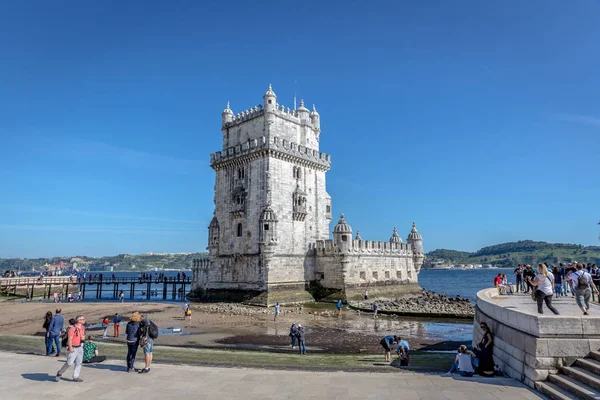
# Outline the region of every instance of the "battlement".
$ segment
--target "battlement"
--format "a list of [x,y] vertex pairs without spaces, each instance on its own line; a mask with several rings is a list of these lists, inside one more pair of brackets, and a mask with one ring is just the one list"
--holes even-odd
[[[390,254],[397,255],[412,256],[412,247],[408,244],[384,242],[380,241],[358,240],[352,240],[347,242],[348,245],[344,253],[347,254],[361,253],[366,254]],[[309,250],[314,250],[316,255],[331,255],[340,254],[342,251],[341,247],[334,244],[333,240],[317,240],[314,245],[309,246]]]
[[210,265],[210,259],[206,258],[201,258],[203,259],[193,259],[192,264],[192,269],[208,269]]
[[262,103],[258,105],[250,108],[232,116],[232,121],[224,123],[222,127],[229,127],[234,126],[241,123],[258,117],[264,114]]
[[323,153],[289,141],[278,136],[274,136],[269,139],[262,135],[260,138],[251,139],[245,142],[211,154],[210,161],[212,167],[217,168],[220,164],[224,164],[231,160],[236,159],[242,156],[251,156],[263,151],[273,151],[275,156],[279,156],[283,158],[296,158],[298,161],[310,164],[315,168],[328,170],[330,168],[331,158],[329,154]]

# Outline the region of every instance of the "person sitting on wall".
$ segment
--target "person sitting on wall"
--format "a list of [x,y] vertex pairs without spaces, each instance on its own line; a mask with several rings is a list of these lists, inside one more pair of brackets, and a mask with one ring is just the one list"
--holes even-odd
[[480,327],[483,332],[482,338],[475,350],[475,353],[479,361],[478,371],[481,376],[492,377],[495,375],[495,364],[493,358],[493,336],[487,322],[481,322]]

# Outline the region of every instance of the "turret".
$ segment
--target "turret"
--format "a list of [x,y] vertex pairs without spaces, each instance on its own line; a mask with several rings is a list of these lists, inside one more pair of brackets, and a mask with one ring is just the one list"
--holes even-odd
[[312,111],[310,114],[311,123],[312,123],[314,127],[318,130],[320,130],[320,116],[316,109],[315,105],[313,103]]
[[360,235],[360,231],[357,231],[356,233],[355,240],[362,240],[361,236]]
[[423,247],[422,242],[422,238],[420,234],[416,228],[416,224],[413,222],[411,231],[407,239],[407,244],[411,246],[411,248],[413,255],[413,261],[416,273],[419,273],[421,265],[423,264],[424,258]]
[[220,235],[220,229],[218,221],[215,215],[211,221],[208,228],[208,249],[211,254],[217,254],[219,245]]
[[267,91],[263,97],[264,101],[264,108],[265,112],[275,112],[276,110],[277,103],[276,101],[277,97],[275,93],[273,92],[271,84],[270,83]]
[[399,235],[396,227],[393,228],[393,233],[389,241],[391,243],[395,243],[399,244],[403,243],[403,242]]
[[234,115],[230,107],[229,101],[228,101],[225,109],[222,114],[222,124],[224,127],[227,123],[231,123],[233,120]]
[[352,229],[345,219],[343,214],[340,215],[340,220],[334,228],[333,233],[334,241],[334,245],[337,246],[342,250],[348,250],[349,244],[352,239]]
[[264,244],[268,244],[273,245],[277,243],[277,231],[276,231],[278,219],[275,213],[269,205],[263,210],[260,219],[260,242]]
[[309,110],[305,107],[304,102],[302,99],[300,102],[300,106],[296,111],[301,121],[304,120],[308,121],[309,119],[310,114]]

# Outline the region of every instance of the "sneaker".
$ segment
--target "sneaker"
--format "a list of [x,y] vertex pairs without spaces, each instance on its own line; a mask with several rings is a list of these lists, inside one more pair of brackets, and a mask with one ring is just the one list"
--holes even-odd
[[73,381],[74,382],[83,382],[83,379],[79,377],[78,378],[74,378]]
[[142,369],[134,368],[133,369],[134,371],[139,373],[141,370]]
[[59,357],[60,355],[61,354],[56,354],[55,357]]
[[588,312],[584,312],[583,315],[589,315]]
[[150,372],[150,369],[149,368],[146,368],[142,369],[138,372],[141,373],[146,373]]
[[442,375],[445,376],[447,377],[452,376],[452,373],[448,372]]
[[56,382],[59,382],[61,378],[61,374],[58,374],[58,372],[55,378]]

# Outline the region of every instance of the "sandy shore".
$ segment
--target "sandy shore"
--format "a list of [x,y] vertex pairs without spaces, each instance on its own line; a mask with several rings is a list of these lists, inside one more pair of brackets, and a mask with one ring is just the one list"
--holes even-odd
[[[231,348],[268,351],[290,351],[289,328],[292,322],[303,324],[306,328],[306,341],[312,351],[338,354],[364,352],[375,353],[380,351],[379,341],[382,336],[388,334],[399,334],[408,339],[414,349],[443,341],[444,332],[438,332],[429,326],[447,326],[451,329],[465,330],[468,324],[439,324],[408,319],[384,317],[374,320],[372,315],[346,310],[338,317],[333,304],[320,305],[309,307],[283,307],[281,316],[274,323],[272,309],[219,303],[209,304],[192,304],[192,321],[184,321],[182,303],[117,302],[79,303],[22,303],[18,301],[0,302],[0,332],[7,334],[31,335],[40,336],[44,334],[42,326],[44,314],[60,306],[65,320],[80,314],[85,315],[89,334],[101,335],[101,329],[95,326],[107,315],[111,322],[115,313],[122,315],[124,320],[121,330],[121,337],[105,339],[114,342],[124,342],[124,326],[132,312],[137,311],[148,314],[162,330],[157,344],[204,348]],[[175,334],[168,328],[181,328],[182,332]],[[112,335],[112,325],[108,332]]]

